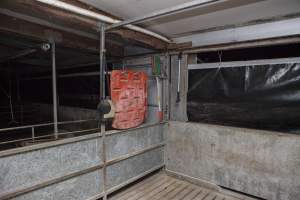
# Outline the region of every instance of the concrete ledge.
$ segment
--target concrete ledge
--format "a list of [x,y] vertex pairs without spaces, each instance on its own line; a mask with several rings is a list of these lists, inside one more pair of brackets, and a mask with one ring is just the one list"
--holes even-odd
[[166,169],[165,171],[167,175],[174,177],[178,179],[184,180],[193,184],[206,188],[219,192],[223,189],[222,188],[215,184],[204,180],[202,179],[196,178],[180,173],[169,170]]

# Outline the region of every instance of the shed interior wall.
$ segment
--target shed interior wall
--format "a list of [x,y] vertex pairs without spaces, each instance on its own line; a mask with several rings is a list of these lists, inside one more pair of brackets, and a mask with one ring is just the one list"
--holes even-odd
[[[227,48],[247,42],[254,46],[259,42],[265,42],[269,45],[276,39],[292,36],[299,40],[299,1],[293,0],[284,5],[278,0],[273,1],[277,9],[263,13],[264,8],[271,8],[272,0],[259,1],[250,0],[244,5],[240,5],[240,1],[231,9],[218,10],[194,17],[195,11],[181,19],[176,16],[145,23],[148,28],[166,34],[179,43],[187,43],[187,48],[202,47],[214,49],[214,53],[208,52],[198,56],[188,54],[187,51],[206,51],[202,49],[185,49],[181,60],[180,89],[180,102],[176,100],[179,69],[178,56],[181,48],[166,53],[167,44],[159,40],[124,29],[108,34],[107,55],[108,70],[119,69],[141,70],[148,74],[148,113],[144,126],[124,131],[110,130],[108,125],[104,142],[103,132],[100,133],[98,121],[86,124],[64,126],[60,132],[96,128],[90,132],[69,135],[56,141],[35,141],[30,129],[18,131],[15,135],[30,137],[30,142],[21,146],[7,146],[12,149],[0,152],[0,199],[60,199],[95,200],[117,190],[155,170],[165,167],[167,171],[194,179],[206,186],[218,189],[223,187],[269,200],[294,200],[300,198],[300,176],[299,172],[300,158],[300,136],[284,133],[193,123],[188,122],[187,108],[188,80],[188,63],[197,64],[197,58],[204,62],[219,61],[215,53],[220,53],[217,45]],[[36,11],[32,6],[34,1],[19,0],[22,4],[15,5],[8,0],[6,7],[0,10],[0,15],[4,20],[0,20],[0,54],[5,58],[48,41],[48,34],[57,37],[58,96],[60,100],[58,111],[60,121],[93,118],[97,118],[96,106],[99,100],[99,62],[97,21],[42,5]],[[1,73],[4,89],[16,88],[10,92],[11,100],[5,89],[0,103],[6,106],[5,111],[9,117],[2,127],[11,126],[11,113],[16,113],[18,104],[35,108],[38,112],[33,112],[33,119],[47,122],[52,119],[51,66],[50,53],[39,52],[8,62],[0,63]],[[151,53],[155,53],[161,57],[163,69],[161,77],[163,84],[163,109],[165,122],[171,120],[169,124],[159,123],[157,115],[157,91],[155,79],[152,73]],[[18,80],[23,80],[23,92],[29,89],[28,96],[18,95]],[[299,45],[292,45],[296,48],[292,50],[290,45],[286,47],[285,55],[298,54]],[[105,1],[79,0],[99,7]],[[8,139],[19,139],[3,133],[0,138],[0,143]],[[118,10],[120,17],[131,17],[125,10]],[[259,8],[260,17],[251,12],[245,16],[247,9],[254,11]],[[144,13],[145,9],[155,9],[147,6],[134,11]],[[209,24],[212,15],[221,19]],[[109,5],[114,1],[106,1],[107,8],[120,6]],[[52,123],[46,131],[52,133]],[[140,6],[143,2],[130,1]],[[14,118],[24,124],[23,118]],[[233,18],[232,24],[224,23]],[[82,32],[73,30],[79,26]],[[45,10],[52,11],[49,15],[45,14]],[[279,54],[269,56],[273,58],[283,54]],[[235,16],[243,14],[243,19]],[[102,156],[108,158],[105,163]],[[10,99],[14,106],[12,111]],[[194,24],[202,25],[197,28]],[[167,5],[172,1],[165,1]],[[278,46],[269,48],[282,48]],[[200,18],[204,20],[201,24]]]

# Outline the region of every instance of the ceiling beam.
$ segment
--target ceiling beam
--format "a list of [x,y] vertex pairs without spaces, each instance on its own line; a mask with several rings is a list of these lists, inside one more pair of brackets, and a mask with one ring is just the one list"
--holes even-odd
[[130,24],[134,24],[144,22],[155,18],[156,19],[164,16],[178,13],[195,8],[203,7],[217,3],[229,1],[227,0],[195,0],[193,1],[181,4],[168,8],[157,11],[147,14],[146,15],[123,21],[119,23],[113,24],[107,27],[106,30],[114,29],[120,27],[125,26]]
[[[69,4],[59,0],[35,0],[45,4],[46,4],[50,6],[80,15],[93,19],[97,20],[99,23],[103,23],[112,24],[121,22],[121,20],[115,19],[102,14],[99,14],[83,8]],[[150,30],[140,27],[132,25],[126,25],[126,28],[154,37],[166,42],[168,43],[172,42],[168,38],[160,34],[154,32]]]
[[118,30],[113,30],[109,32],[109,33],[118,35],[125,39],[130,43],[135,44],[142,47],[147,48],[158,50],[166,50],[168,46],[168,44],[167,43],[163,43],[157,39],[152,37],[148,35],[142,34],[138,32],[132,31],[128,29],[120,29]]
[[3,57],[0,57],[0,63],[6,62],[9,61],[23,57],[31,54],[36,52],[38,50],[36,49],[32,48],[34,49],[27,49],[17,52],[12,55]]
[[[94,21],[96,25],[96,28],[100,27],[98,26],[99,22],[112,23],[120,22],[121,20],[119,18],[111,17],[111,15],[107,15],[100,12],[101,13],[94,11],[96,10],[95,8],[91,9],[93,7],[86,8],[83,3],[78,3],[78,1],[69,1],[65,0],[61,1],[45,0],[18,0],[16,1],[22,2],[23,5],[30,5],[34,8],[35,8],[37,4],[39,7],[46,7],[46,14],[48,13],[48,9],[52,8],[56,10],[57,12],[61,12],[64,14],[70,14],[74,15],[78,17],[82,17]],[[125,28],[127,28],[134,32],[139,32],[143,35],[150,35],[151,37],[155,37],[157,40],[163,43],[169,43],[170,41],[169,39],[165,37],[153,32],[143,28],[135,26],[129,26]],[[43,3],[45,5],[43,5],[39,3]]]
[[[61,9],[56,8],[33,0],[15,0],[19,3],[12,5],[8,5],[8,9],[13,9],[17,12],[24,12],[24,11],[32,13],[32,15],[44,17],[48,18],[50,23],[55,24],[62,23],[70,25],[70,27],[81,27],[81,29],[96,33],[99,27],[99,22],[98,20],[82,16],[71,12],[67,12]],[[145,34],[132,30],[124,28],[124,29],[112,32],[115,34],[119,35],[126,40],[141,43],[147,45],[148,48],[161,50],[167,48],[168,43],[161,40]],[[97,9],[93,7],[87,5],[76,0],[64,0],[64,2],[71,4],[78,7],[92,11],[98,14],[103,14],[116,19],[120,19]],[[135,37],[129,37],[133,35]],[[149,38],[151,41],[153,42],[149,42]]]
[[199,30],[193,31],[184,32],[179,34],[176,34],[175,37],[176,38],[192,35],[203,33],[205,33],[217,31],[221,31],[223,30],[236,28],[249,26],[262,24],[267,23],[276,22],[300,17],[300,12],[295,12],[297,13],[285,14],[287,15],[282,15],[271,17],[257,19],[244,22],[236,24],[229,24],[213,27]]
[[114,19],[121,20],[122,20],[122,19],[108,12],[106,12],[103,10],[101,10],[97,8],[85,3],[79,0],[59,0],[66,3],[71,4],[78,7],[94,12],[99,14],[107,16]]
[[178,43],[192,42],[192,48],[199,47],[210,46],[217,45],[243,42],[261,40],[273,38],[288,37],[299,36],[300,32],[300,17],[296,18],[287,19],[276,21],[245,26],[240,27],[214,31],[201,33],[182,37],[175,38],[174,41]]
[[239,67],[245,67],[252,66],[250,67],[257,66],[274,65],[285,64],[289,64],[300,63],[300,57],[293,57],[289,58],[285,58],[269,59],[253,60],[239,61],[225,62],[209,63],[193,64],[189,64],[188,66],[188,70],[194,70],[209,69],[213,69]]
[[[49,27],[34,23],[29,22],[24,20],[2,14],[0,14],[0,31],[13,33],[20,36],[25,36],[37,40],[47,42],[49,41],[49,35],[55,35],[57,42],[66,47],[72,48],[76,48],[84,50],[89,50],[94,52],[98,52],[99,47],[98,46],[98,40],[85,37],[79,35]],[[108,56],[120,56],[120,57],[124,55],[124,50],[121,46],[110,43],[107,43],[107,50]]]
[[[259,40],[242,42],[236,43],[230,43],[218,45],[199,47],[187,49],[184,50],[183,53],[188,54],[192,54],[208,52],[212,52],[223,51],[241,49],[252,48],[274,46],[292,44],[300,44],[300,39],[299,35],[294,37],[287,37],[275,38]],[[175,55],[173,54],[178,54],[178,52],[174,51],[169,54]]]

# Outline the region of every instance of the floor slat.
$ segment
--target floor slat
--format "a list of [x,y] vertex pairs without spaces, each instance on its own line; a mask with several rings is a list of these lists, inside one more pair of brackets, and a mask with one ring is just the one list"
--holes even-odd
[[221,196],[218,195],[215,199],[216,200],[225,200],[225,197]]
[[232,196],[224,192],[220,192],[213,190],[201,187],[188,182],[171,177],[163,173],[158,173],[141,181],[136,184],[131,186],[124,190],[109,197],[108,200],[242,200],[247,199],[246,197],[232,193]]
[[200,194],[196,196],[194,200],[202,200],[208,196],[210,192],[209,190],[203,189]]
[[141,187],[140,187],[135,190],[134,190],[131,192],[123,196],[122,196],[118,199],[116,200],[126,200],[132,198],[136,196],[139,196],[141,193],[148,192],[156,188],[159,188],[160,187],[168,181],[167,178],[163,178],[154,183],[150,183]]
[[154,184],[154,185],[139,192],[133,196],[132,196],[126,199],[131,200],[144,199],[146,197],[150,195],[155,194],[162,190],[163,188],[167,187],[175,182],[176,181],[171,182],[168,180],[164,180],[166,181],[161,184]]
[[148,200],[158,200],[162,199],[170,193],[174,191],[176,188],[180,186],[180,184],[176,183],[172,185],[171,185],[155,195],[155,196],[150,197],[152,198],[145,199]]
[[217,195],[213,192],[210,192],[212,193],[208,193],[210,194],[208,195],[204,198],[202,199],[205,200],[214,200],[215,199]]
[[134,193],[148,187],[152,184],[159,181],[163,181],[167,177],[163,175],[160,173],[154,175],[149,177],[141,182],[132,186],[121,192],[120,192],[109,198],[109,200],[120,200],[124,198],[125,198],[132,193]]
[[201,193],[202,189],[201,191],[201,188],[195,188],[195,190],[194,190],[184,198],[182,199],[185,200],[192,200]]
[[182,185],[176,188],[166,196],[161,199],[163,200],[172,200],[185,189],[189,186],[186,184],[182,184]]
[[194,187],[190,185],[188,185],[188,187],[183,191],[172,199],[175,200],[181,200],[194,190],[195,190],[195,187]]
[[173,188],[176,183],[176,181],[172,180],[165,185],[159,188],[156,188],[156,190],[153,190],[153,191],[149,193],[144,196],[143,196],[138,200],[146,200],[151,199],[156,197],[154,196],[158,196],[161,193],[166,192],[164,191],[171,189],[169,188]]

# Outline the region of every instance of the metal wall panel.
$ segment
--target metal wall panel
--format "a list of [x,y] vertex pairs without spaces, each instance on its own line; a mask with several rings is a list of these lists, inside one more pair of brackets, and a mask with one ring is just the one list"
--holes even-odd
[[157,126],[150,127],[143,129],[138,129],[130,131],[125,134],[121,133],[108,136],[106,139],[106,146],[107,160],[111,160],[118,157],[137,151],[144,149],[151,146],[159,144],[163,142],[163,128],[162,130],[163,125],[159,125]]
[[18,189],[28,187],[49,179],[62,176],[68,173],[86,169],[87,168],[102,163],[101,155],[102,145],[100,141],[101,138],[95,138],[95,139],[77,142],[54,147],[47,148],[14,155],[2,158],[0,158],[0,193],[5,193],[14,191]]
[[[112,188],[120,188],[134,180],[145,175],[158,168],[164,166],[163,147],[164,142],[163,131],[165,124],[155,124],[124,131],[108,131],[105,138],[106,166],[102,161],[103,157],[102,150],[103,150],[101,134],[97,133],[92,135],[81,136],[77,139],[73,138],[26,147],[18,149],[9,150],[8,152],[0,152],[0,199],[10,199],[25,200],[40,199],[47,200],[54,199],[79,200],[96,199],[101,197],[106,193],[111,192]],[[104,179],[103,174],[107,170],[107,179]],[[108,187],[104,187],[105,182]]]
[[57,184],[51,185],[47,187],[22,195],[13,199],[17,200],[73,200],[84,200],[94,196],[102,192],[103,191],[103,187],[102,170],[96,171],[61,182]]
[[137,176],[151,169],[161,165],[164,163],[163,154],[163,149],[161,148],[159,149],[155,149],[151,151],[132,157],[128,159],[112,165],[107,168],[107,184],[108,188],[111,188],[121,184],[132,178]]

